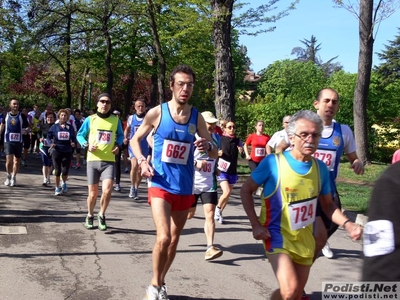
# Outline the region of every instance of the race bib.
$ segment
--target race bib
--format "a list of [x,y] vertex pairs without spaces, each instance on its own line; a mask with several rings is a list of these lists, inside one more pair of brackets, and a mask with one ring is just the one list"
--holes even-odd
[[98,130],[97,133],[97,138],[96,140],[97,144],[110,145],[112,141],[113,133],[112,131],[102,130]]
[[317,149],[313,156],[318,159],[324,162],[330,171],[333,171],[335,166],[336,156],[336,151],[332,150],[327,150]]
[[303,228],[314,222],[316,213],[317,198],[315,198],[310,200],[301,202],[289,203],[288,207],[289,211],[291,230],[297,230]]
[[228,170],[231,163],[221,158],[219,158],[218,163],[218,169],[223,172],[227,172],[227,170]]
[[163,146],[162,153],[161,161],[168,163],[173,163],[185,165],[187,162],[189,154],[190,148],[190,143],[174,141],[172,140],[164,140]]
[[213,173],[214,169],[214,160],[205,160],[201,163],[203,163],[202,168],[198,171],[205,176],[209,176]]
[[266,153],[266,149],[264,148],[255,148],[255,156],[258,157],[265,157]]
[[64,141],[68,141],[70,138],[70,133],[66,131],[59,131],[58,134],[57,138],[59,139],[57,140]]
[[20,133],[9,133],[9,138],[10,142],[20,142]]

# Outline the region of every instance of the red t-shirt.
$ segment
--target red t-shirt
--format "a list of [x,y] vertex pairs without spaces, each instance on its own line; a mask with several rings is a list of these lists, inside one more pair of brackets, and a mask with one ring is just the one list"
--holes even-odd
[[266,155],[266,146],[269,140],[270,140],[270,136],[265,134],[259,135],[255,134],[257,133],[253,133],[248,136],[248,137],[245,143],[248,146],[252,145],[250,156],[252,161],[259,163]]
[[220,127],[217,125],[214,130],[214,134],[215,133],[221,136],[223,135],[223,131],[222,131],[221,127]]

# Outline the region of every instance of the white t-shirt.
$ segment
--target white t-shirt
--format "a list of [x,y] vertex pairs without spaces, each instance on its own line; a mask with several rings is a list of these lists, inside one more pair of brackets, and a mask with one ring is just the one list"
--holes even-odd
[[283,140],[289,144],[290,142],[289,137],[285,129],[282,129],[282,130],[275,132],[271,138],[268,142],[267,145],[275,149],[278,144]]

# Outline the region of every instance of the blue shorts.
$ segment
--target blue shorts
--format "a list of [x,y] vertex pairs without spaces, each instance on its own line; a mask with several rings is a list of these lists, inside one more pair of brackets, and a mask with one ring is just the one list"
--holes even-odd
[[223,172],[222,171],[218,177],[217,175],[217,181],[228,181],[229,184],[232,185],[236,183],[237,183],[238,179],[238,175],[236,174],[230,174]]

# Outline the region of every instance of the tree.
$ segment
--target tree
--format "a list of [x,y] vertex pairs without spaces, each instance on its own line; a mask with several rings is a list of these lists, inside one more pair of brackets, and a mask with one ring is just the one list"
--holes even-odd
[[[274,22],[287,15],[289,10],[293,9],[298,0],[290,4],[288,8],[271,17],[266,17],[265,14],[276,8],[273,6],[280,0],[272,0],[265,4],[260,6],[255,9],[249,9],[235,19],[232,18],[235,0],[211,0],[211,4],[213,20],[213,40],[215,51],[215,105],[217,116],[223,119],[234,120],[235,118],[234,78],[235,78],[233,67],[231,42],[232,20],[238,28],[254,28],[265,23]],[[256,35],[262,32],[272,31],[274,27],[253,32],[249,32],[245,29],[240,33]],[[244,6],[239,5],[240,9]]]
[[328,77],[334,72],[341,70],[342,66],[338,62],[334,63],[333,62],[338,56],[334,57],[330,59],[324,63],[318,53],[321,49],[321,44],[317,44],[317,39],[313,34],[309,40],[305,39],[300,41],[305,45],[305,48],[297,47],[293,48],[291,54],[297,56],[296,60],[305,62],[310,61],[317,65],[321,66],[324,70],[326,77]]
[[[380,53],[377,53],[378,57],[384,62],[378,66],[375,66],[375,70],[382,78],[383,84],[388,85],[386,84],[393,83],[400,79],[400,35],[397,35],[393,41],[389,41],[389,45],[385,45],[385,50]],[[398,28],[399,32],[400,34],[400,28]]]
[[355,138],[358,150],[357,152],[360,160],[365,164],[370,164],[370,158],[368,148],[367,121],[367,104],[368,94],[371,76],[373,52],[374,34],[374,27],[384,19],[392,15],[399,5],[398,1],[392,0],[385,1],[381,0],[375,5],[373,0],[362,0],[357,4],[344,4],[342,0],[333,0],[333,2],[346,9],[356,16],[359,21],[359,52],[358,65],[357,82],[354,94],[354,128]]

